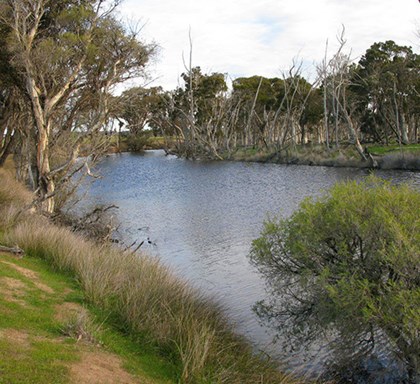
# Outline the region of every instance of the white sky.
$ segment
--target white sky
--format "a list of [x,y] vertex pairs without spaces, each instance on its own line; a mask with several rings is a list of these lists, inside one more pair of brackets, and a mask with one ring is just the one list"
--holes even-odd
[[220,72],[229,74],[231,78],[258,75],[269,77],[281,76],[282,71],[289,68],[294,58],[298,58],[303,61],[307,77],[314,73],[314,62],[320,61],[324,55],[326,39],[329,39],[329,52],[333,52],[341,26],[345,24],[348,50],[352,49],[352,55],[356,60],[375,42],[394,40],[397,44],[413,46],[414,51],[419,52],[420,38],[416,36],[416,30],[420,28],[420,0],[194,0],[125,0],[120,9],[122,17],[139,22],[144,25],[141,35],[145,42],[155,41],[161,48],[156,61],[150,68],[154,86],[159,85],[171,90],[177,86],[181,73],[185,71],[183,57],[188,61],[189,49],[189,28],[191,28],[193,44],[193,66],[201,66],[203,73]]

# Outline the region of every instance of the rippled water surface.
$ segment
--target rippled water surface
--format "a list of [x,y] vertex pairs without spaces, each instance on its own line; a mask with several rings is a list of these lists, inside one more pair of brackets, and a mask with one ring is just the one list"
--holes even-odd
[[[171,156],[165,156],[163,151],[148,151],[144,154],[131,154],[111,155],[101,163],[100,172],[104,177],[90,188],[90,201],[94,203],[116,204],[120,208],[116,213],[121,224],[121,232],[125,243],[145,241],[143,248],[174,268],[176,272],[207,293],[213,295],[224,304],[230,317],[240,332],[248,336],[257,347],[275,353],[277,347],[270,345],[273,333],[261,326],[252,310],[254,304],[265,297],[264,282],[247,260],[251,241],[259,235],[264,219],[271,215],[290,215],[305,197],[320,195],[337,181],[367,177],[367,171],[357,169],[231,162],[217,162],[189,161]],[[377,175],[386,178],[392,178],[397,182],[408,181],[420,186],[420,174],[412,172],[382,171]]]

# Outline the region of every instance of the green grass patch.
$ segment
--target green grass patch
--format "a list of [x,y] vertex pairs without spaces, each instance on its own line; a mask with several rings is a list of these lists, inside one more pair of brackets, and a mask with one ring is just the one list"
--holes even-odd
[[101,331],[101,341],[106,345],[108,350],[122,357],[124,362],[124,368],[129,372],[135,375],[146,375],[152,379],[157,383],[172,383],[177,382],[177,378],[179,370],[178,367],[168,362],[150,342],[144,337],[135,337],[126,333],[119,331],[105,322],[106,328]]
[[58,277],[46,269],[41,268],[42,262],[38,260],[17,260],[6,255],[0,255],[0,383],[44,383],[48,382],[61,383],[69,383],[68,372],[68,364],[78,360],[77,348],[74,343],[65,343],[60,335],[58,322],[54,318],[55,306],[64,300],[63,292],[65,287],[72,286],[66,277]]
[[176,368],[165,360],[150,346],[142,344],[120,331],[109,316],[99,309],[90,307],[75,279],[68,275],[58,273],[44,260],[31,257],[16,259],[5,254],[0,254],[0,383],[69,383],[69,364],[79,361],[82,350],[93,347],[68,336],[65,331],[72,319],[66,320],[57,318],[57,307],[71,303],[79,306],[87,311],[91,320],[91,326],[95,331],[95,339],[101,347],[93,346],[117,355],[122,361],[126,371],[138,377],[147,377],[148,382],[167,384],[176,382]]
[[401,145],[397,144],[394,144],[390,145],[381,145],[383,146],[377,145],[369,146],[368,148],[370,153],[374,155],[383,155],[388,154],[394,152],[407,152],[420,151],[420,144]]
[[0,383],[5,383],[9,384],[14,383],[26,384],[43,383],[69,383],[68,370],[67,366],[63,364],[76,360],[76,354],[74,347],[66,345],[56,345],[52,343],[45,342],[41,343],[31,342],[27,345],[21,345],[15,341],[7,341],[0,339]]

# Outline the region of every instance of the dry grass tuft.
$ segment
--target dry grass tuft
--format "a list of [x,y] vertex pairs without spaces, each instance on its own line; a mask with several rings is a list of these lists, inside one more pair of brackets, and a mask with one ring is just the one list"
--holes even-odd
[[384,155],[379,162],[380,168],[385,169],[393,169],[416,170],[420,170],[420,150],[415,152],[402,152],[404,153],[396,152]]
[[15,180],[10,171],[0,168],[0,202],[5,205],[13,203],[15,205],[22,205],[29,204],[32,200],[33,194],[20,183]]
[[98,345],[102,344],[98,340],[97,336],[100,332],[100,326],[96,325],[92,320],[87,310],[83,308],[81,310],[73,314],[68,318],[64,322],[60,330],[63,335],[69,337],[76,339],[78,341],[82,341],[93,344]]
[[22,213],[25,206],[29,206],[33,199],[33,194],[21,184],[15,180],[10,171],[0,168],[0,232],[15,224],[18,218]]

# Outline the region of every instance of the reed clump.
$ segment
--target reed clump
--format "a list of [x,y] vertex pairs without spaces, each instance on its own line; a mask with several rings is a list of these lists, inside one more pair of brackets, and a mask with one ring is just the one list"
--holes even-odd
[[[253,354],[251,345],[237,335],[227,321],[219,305],[193,288],[176,276],[155,258],[123,251],[108,244],[99,245],[80,236],[63,227],[53,225],[44,218],[33,213],[20,216],[18,221],[5,227],[4,222],[0,219],[0,232],[4,232],[1,241],[7,244],[18,244],[28,255],[46,260],[56,269],[73,275],[78,281],[84,291],[87,301],[107,312],[110,318],[115,319],[126,332],[138,336],[158,346],[179,368],[179,383],[286,383],[297,382],[289,375],[283,374],[269,361]],[[10,182],[10,178],[4,178],[0,190],[0,207],[10,204],[9,199],[2,200],[4,186]]]

